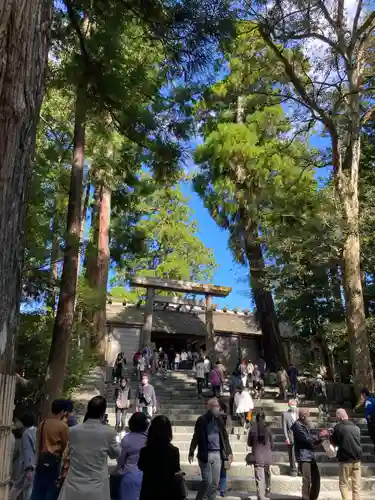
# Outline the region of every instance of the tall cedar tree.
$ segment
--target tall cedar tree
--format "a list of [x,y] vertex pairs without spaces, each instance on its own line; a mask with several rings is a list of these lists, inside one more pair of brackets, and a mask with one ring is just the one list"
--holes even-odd
[[0,470],[0,498],[6,499],[9,485],[10,455],[10,442],[15,384],[14,363],[16,336],[18,325],[25,222],[27,189],[34,151],[37,122],[44,91],[50,31],[51,6],[49,2],[42,0],[15,0],[2,3],[0,10],[0,26],[2,35],[0,45],[0,224],[0,387],[1,401],[0,420],[7,432],[0,432],[0,452],[2,459]]
[[[375,26],[375,10],[367,8],[362,0],[355,1],[335,0],[331,2],[304,0],[293,4],[288,0],[270,2],[243,0],[243,18],[258,21],[259,32],[264,41],[265,49],[270,51],[276,59],[275,70],[279,72],[281,67],[284,79],[274,89],[291,106],[298,126],[307,131],[312,129],[319,121],[330,140],[330,151],[335,187],[341,203],[342,218],[345,228],[345,237],[343,241],[343,284],[346,307],[346,319],[354,382],[357,390],[364,385],[374,389],[374,380],[369,348],[361,277],[358,186],[362,128],[374,113],[375,107],[370,104],[373,98],[372,72],[373,34]],[[248,64],[255,63],[253,71],[261,71],[259,58],[249,53]],[[275,71],[269,77],[275,77]]]
[[[102,114],[104,120],[109,118],[122,134],[138,146],[143,155],[143,162],[156,171],[159,178],[165,178],[177,171],[180,154],[176,132],[181,128],[166,114],[168,107],[163,114],[161,88],[166,86],[166,76],[185,77],[209,62],[218,36],[225,37],[231,27],[231,21],[226,2],[200,2],[189,0],[176,4],[148,2],[140,5],[114,0],[108,7],[108,2],[82,3],[65,0],[65,9],[58,10],[57,19],[67,17],[69,22],[58,25],[63,33],[67,23],[70,29],[67,36],[71,44],[76,71],[69,74],[77,88],[75,136],[64,260],[58,305],[47,370],[45,395],[43,409],[44,415],[52,400],[62,392],[74,315],[81,223],[82,185],[84,158],[84,130],[89,110]],[[141,43],[157,46],[160,56],[155,61],[158,71],[153,85],[147,86],[147,82],[152,81],[147,73],[148,68],[137,62],[137,55]],[[141,28],[134,40],[134,27]],[[101,289],[105,277],[101,270]],[[132,74],[133,67],[137,67],[137,75]],[[106,228],[101,235],[108,233]],[[110,262],[107,255],[104,261]]]

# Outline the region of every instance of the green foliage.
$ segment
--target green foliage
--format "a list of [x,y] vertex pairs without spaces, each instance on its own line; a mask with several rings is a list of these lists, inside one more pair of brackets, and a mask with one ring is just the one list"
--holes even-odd
[[[130,276],[134,275],[149,276],[196,281],[211,281],[216,266],[212,251],[206,248],[199,239],[197,224],[192,218],[192,214],[179,187],[165,189],[157,189],[147,197],[141,200],[136,209],[138,217],[131,229],[125,222],[120,211],[116,212],[116,216],[112,220],[114,232],[119,238],[114,239],[112,257],[116,256],[117,273],[114,282],[126,283]],[[129,231],[138,243],[138,251],[134,253],[134,241],[129,236]],[[120,243],[125,241],[130,243],[124,246]],[[129,214],[125,212],[126,222]],[[121,236],[121,231],[126,232]]]
[[[21,412],[27,407],[32,407],[37,402],[45,380],[46,362],[48,358],[53,326],[54,318],[48,315],[36,312],[29,314],[21,314],[16,361],[16,371],[28,381],[25,386],[19,387],[16,396],[16,412]],[[64,396],[70,397],[73,391],[81,385],[85,377],[97,363],[97,359],[86,346],[86,332],[83,325],[76,325],[74,330],[70,347],[68,368],[64,388]]]

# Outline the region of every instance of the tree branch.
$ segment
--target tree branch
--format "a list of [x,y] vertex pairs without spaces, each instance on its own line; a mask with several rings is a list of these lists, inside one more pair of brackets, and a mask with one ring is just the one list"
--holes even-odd
[[333,50],[339,53],[344,57],[345,57],[345,52],[343,52],[341,47],[337,44],[325,36],[320,34],[316,32],[307,32],[297,35],[299,34],[288,34],[285,38],[279,35],[278,36],[279,39],[283,41],[292,40],[314,39],[318,39],[330,46]]
[[369,16],[367,18],[361,27],[358,29],[357,34],[357,40],[362,39],[366,39],[369,35],[372,29],[374,29],[375,21],[375,10],[373,10]]
[[324,17],[334,30],[337,32],[337,26],[334,20],[330,14],[328,9],[325,3],[327,1],[325,0],[318,0],[317,4],[320,8],[322,12]]
[[263,24],[259,24],[259,32],[265,42],[271,49],[283,64],[286,72],[297,93],[298,93],[306,104],[320,116],[321,120],[325,126],[332,134],[336,133],[335,125],[330,117],[306,91],[303,83],[296,73],[292,65],[273,41]]
[[361,13],[362,12],[363,0],[359,0],[354,18],[353,25],[352,34],[352,38],[355,39],[357,34],[358,24]]
[[375,105],[374,105],[364,113],[361,119],[361,124],[366,124],[372,117],[375,113]]

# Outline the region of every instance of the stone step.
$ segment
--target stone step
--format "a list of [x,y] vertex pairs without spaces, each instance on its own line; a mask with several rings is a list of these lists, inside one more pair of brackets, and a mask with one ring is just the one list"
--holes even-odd
[[[172,423],[172,427],[174,439],[183,441],[186,440],[186,435],[192,436],[194,429],[194,422],[185,423],[173,421]],[[241,427],[235,427],[232,434],[229,436],[232,441],[246,441],[247,439],[248,431],[243,432]],[[283,430],[279,427],[271,427],[272,431],[276,443],[284,443],[285,437],[284,439]],[[361,440],[362,444],[370,445],[371,441],[366,429],[361,429]],[[110,425],[114,426],[115,420],[115,416],[114,412],[109,412],[108,415]],[[315,427],[311,430],[317,434],[326,427]],[[128,413],[128,419],[129,419],[132,413]]]
[[[185,426],[194,425],[196,421],[201,415],[201,413],[188,414],[184,414],[172,413],[165,411],[164,412],[162,407],[157,413],[167,416],[171,420],[174,425],[178,425]],[[312,423],[315,424],[319,423],[320,425],[321,428],[330,428],[335,426],[335,422],[328,420],[329,421],[318,422],[318,419],[313,420],[312,418]],[[274,420],[268,419],[271,428],[275,427],[280,428],[281,426],[281,419],[276,417]],[[108,415],[116,413],[114,408],[108,408],[107,411]],[[359,424],[361,431],[366,429],[365,425]]]
[[[189,403],[181,403],[181,405],[168,401],[162,401],[157,396],[157,400],[159,411],[166,415],[172,415],[178,418],[192,416],[196,418],[206,411],[206,407],[204,403],[200,403],[192,402],[189,406]],[[319,414],[318,410],[311,411],[311,421],[314,422],[321,420],[333,424],[337,423],[333,415],[329,418],[319,418]],[[275,410],[267,410],[266,415],[267,421],[281,421],[281,415],[279,411]],[[110,400],[107,404],[107,409],[115,409],[115,402]],[[367,426],[362,419],[352,419],[360,426]],[[261,411],[257,407],[253,412]]]
[[[194,427],[184,427],[174,426],[173,437],[174,441],[185,441],[187,436],[192,436],[194,431]],[[239,429],[235,429],[233,433],[229,435],[230,442],[246,442],[247,440],[248,432],[244,433],[238,433],[237,430]],[[277,434],[273,431],[274,440],[276,445],[285,445],[285,438],[283,433],[281,429],[277,429],[278,433]],[[373,446],[370,437],[366,434],[362,433],[361,438],[361,442],[362,446]],[[319,432],[319,429],[314,429],[314,432]]]
[[[244,477],[253,473],[245,463],[245,453],[242,461],[232,463],[232,467],[228,472],[228,478]],[[187,463],[187,457],[182,453],[180,458],[181,468],[189,478],[201,474],[196,458],[192,464]],[[321,475],[325,477],[338,476],[339,467],[337,462],[328,462],[330,463],[323,462],[319,463],[319,470]],[[280,463],[273,463],[271,469],[273,476],[287,476],[289,473],[289,464],[284,462]],[[362,478],[373,478],[375,471],[375,463],[366,463],[361,465]]]
[[[229,490],[225,497],[226,500],[257,500],[257,496],[256,492],[236,492]],[[281,500],[300,500],[301,496],[301,492],[295,492],[294,494],[286,495],[282,495],[277,492],[273,493],[271,489],[270,499],[272,500],[276,499]],[[338,492],[331,492],[327,491],[329,492],[324,492],[319,495],[319,500],[341,500],[341,494]],[[194,500],[196,496],[196,492],[189,492],[187,500]],[[361,500],[373,500],[373,495],[361,495]],[[216,496],[216,500],[221,500],[222,498],[219,494]]]
[[[300,477],[280,476],[272,476],[272,490],[277,493],[277,498],[281,498],[282,495],[288,495],[297,496],[300,498],[301,487],[302,481]],[[254,491],[256,490],[254,477],[252,468],[248,468],[247,476],[239,477],[228,477],[227,486],[233,491]],[[328,477],[330,478],[321,477],[321,493],[319,498],[330,498],[332,493],[338,493],[338,477]],[[362,479],[362,490],[364,494],[371,494],[372,499],[375,491],[375,479],[366,477]],[[187,481],[189,490],[196,491],[201,483],[201,479],[200,475],[192,477],[187,477]],[[329,496],[325,497],[323,496],[329,492]],[[339,496],[331,498],[340,498]]]
[[[274,462],[288,462],[288,449],[286,444],[276,445],[272,453]],[[374,445],[362,445],[362,449],[363,453],[362,458],[362,462],[375,463]],[[234,455],[247,453],[247,445],[245,441],[231,441],[231,445]],[[317,447],[315,454],[316,460],[320,462],[333,462],[331,460],[321,447]],[[174,436],[173,444],[179,448],[181,452],[188,451],[190,446],[191,440],[187,439],[184,441],[177,441]]]

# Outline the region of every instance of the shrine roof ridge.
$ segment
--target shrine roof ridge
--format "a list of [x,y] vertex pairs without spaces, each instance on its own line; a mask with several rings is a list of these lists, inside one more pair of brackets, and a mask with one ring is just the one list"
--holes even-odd
[[210,295],[218,297],[227,297],[231,292],[233,288],[217,285],[196,283],[180,280],[172,280],[160,278],[142,277],[137,277],[137,276],[131,279],[131,284],[138,287],[151,288],[157,289],[200,294],[205,295]]

